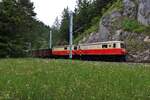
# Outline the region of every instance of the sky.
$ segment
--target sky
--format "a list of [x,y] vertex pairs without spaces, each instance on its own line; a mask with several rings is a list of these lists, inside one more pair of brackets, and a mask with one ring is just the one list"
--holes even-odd
[[76,0],[31,0],[34,4],[35,9],[34,9],[37,14],[36,18],[41,21],[45,23],[45,24],[50,26],[53,25],[54,22],[57,16],[58,16],[59,20],[61,17],[61,16],[63,9],[67,7],[68,6],[70,10],[74,10],[76,4]]

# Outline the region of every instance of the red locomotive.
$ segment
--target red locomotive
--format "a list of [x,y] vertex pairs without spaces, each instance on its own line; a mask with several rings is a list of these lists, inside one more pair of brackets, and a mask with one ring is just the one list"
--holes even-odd
[[[125,45],[123,41],[109,41],[107,42],[101,42],[85,44],[73,45],[72,48],[72,54],[74,59],[78,59],[93,60],[107,60],[111,61],[109,60],[121,61],[125,61],[126,59],[127,51],[125,49]],[[46,57],[63,58],[69,58],[70,51],[70,47],[68,46],[60,46],[52,48],[52,50],[45,50],[33,51],[33,56],[38,57]]]

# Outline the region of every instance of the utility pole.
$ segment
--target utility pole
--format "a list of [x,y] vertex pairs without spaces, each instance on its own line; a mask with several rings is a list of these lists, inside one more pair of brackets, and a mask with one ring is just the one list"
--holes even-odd
[[73,35],[73,12],[71,10],[69,13],[70,22],[69,20],[70,24],[69,22],[69,41],[70,51],[69,58],[72,59],[72,51],[73,41],[72,43]]
[[52,31],[50,31],[49,34],[49,49],[52,49]]

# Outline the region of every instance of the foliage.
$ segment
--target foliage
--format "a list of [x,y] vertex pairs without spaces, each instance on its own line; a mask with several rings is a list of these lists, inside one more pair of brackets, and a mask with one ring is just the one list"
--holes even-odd
[[60,30],[56,27],[58,26],[53,26],[51,27],[52,35],[52,43],[53,41],[52,45],[55,46],[59,44],[60,44],[62,37],[60,35]]
[[[106,6],[108,7],[104,8],[104,9],[102,13],[103,13],[103,17],[104,16],[112,12],[113,11],[122,11],[123,7],[123,5],[122,0],[116,0],[116,2],[115,2],[111,4],[111,3]],[[106,8],[107,8],[107,9],[106,10]]]
[[69,12],[68,14],[69,10],[67,7],[66,9],[64,9],[62,16],[61,24],[60,29],[60,37],[64,37],[60,40],[63,40],[59,42],[62,42],[59,44],[65,45],[69,43]]
[[74,39],[74,43],[77,44],[78,44],[78,42],[82,40],[84,37],[88,37],[91,33],[96,32],[97,32],[99,27],[98,28],[99,24],[99,17],[95,17],[92,21],[92,23],[91,27],[90,27],[86,30],[80,35],[76,38]]
[[122,28],[126,31],[134,32],[139,33],[141,33],[150,34],[149,31],[150,27],[146,26],[145,26],[141,24],[137,21],[133,19],[125,18],[124,17],[122,24]]
[[[34,7],[32,2],[29,1],[31,0],[2,0],[4,1],[0,2],[0,52],[0,57],[19,57],[26,56],[26,51],[29,50],[29,44],[32,43],[33,43],[33,48],[39,45],[40,40],[38,36],[40,36],[37,34],[44,34],[43,31],[46,32],[47,29],[49,28],[45,26],[45,25],[38,21],[34,18],[36,14],[34,12]],[[34,45],[35,43],[36,45],[36,46]],[[33,42],[34,40],[34,44]],[[39,43],[36,43],[37,42]]]
[[[107,5],[108,5],[116,1],[117,0],[92,0],[94,1],[90,0],[92,1],[88,0],[79,0],[77,5],[78,5],[75,11],[75,20],[74,25],[75,23],[75,29],[74,29],[75,31],[78,30],[75,34],[75,38],[79,36],[82,32],[84,34],[83,32],[89,29],[92,25],[97,24],[97,22],[94,23],[95,18],[97,18],[96,21],[98,20],[99,21],[100,18],[103,14],[104,8],[105,10],[109,8]],[[98,18],[99,16],[99,19]]]
[[0,99],[5,100],[44,100],[92,100],[90,99],[99,100],[99,99],[106,100],[148,100],[150,91],[149,87],[150,79],[150,64],[128,64],[116,63],[94,62],[79,61],[63,60],[54,60],[32,59],[4,59],[0,61]]
[[41,22],[39,21],[34,21],[32,26],[32,30],[29,32],[30,34],[31,35],[27,36],[27,40],[25,40],[32,43],[32,49],[39,49],[48,48],[49,36],[50,28]]
[[[73,28],[74,38],[77,43],[81,37],[85,36],[85,34],[88,34],[93,31],[97,31],[98,24],[97,24],[101,16],[103,15],[104,11],[106,11],[109,7],[109,6],[113,4],[113,2],[115,2],[118,0],[77,0],[77,5],[74,11],[74,17]],[[57,37],[61,37],[56,40],[57,41],[61,41],[62,44],[68,44],[68,32],[69,34],[68,30],[69,24],[68,26],[69,20],[67,13],[68,15],[68,8],[66,8],[63,12],[62,16],[62,20],[60,26],[59,35],[55,36]],[[96,23],[97,26],[95,26]],[[92,27],[93,24],[94,26]],[[58,44],[59,46],[59,43]]]
[[[142,52],[146,50],[145,49],[149,47],[149,43],[145,42],[140,42],[133,37],[132,38],[134,39],[129,39],[125,41],[127,45],[126,50],[127,48],[127,51],[135,53],[135,51],[136,53],[138,49],[138,52]],[[137,46],[137,44],[138,44],[138,45]]]

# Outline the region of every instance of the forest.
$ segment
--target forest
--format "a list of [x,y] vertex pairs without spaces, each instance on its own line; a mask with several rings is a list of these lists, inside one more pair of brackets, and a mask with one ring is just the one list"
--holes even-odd
[[36,49],[44,47],[46,47],[48,39],[47,39],[48,37],[49,27],[45,25],[41,22],[36,19],[36,14],[34,11],[34,4],[28,0],[2,0],[4,1],[0,2],[0,57],[24,57],[29,56],[29,52],[31,48]]
[[[79,35],[85,34],[84,33],[84,31],[90,29],[91,26],[96,26],[90,30],[88,31],[97,31],[98,29],[97,25],[98,26],[100,19],[105,12],[113,3],[117,1],[118,0],[77,0],[76,7],[74,11],[73,12],[73,31],[74,43],[76,43],[80,40],[78,39]],[[53,45],[65,45],[69,44],[69,16],[68,11],[69,13],[69,8],[67,7],[63,10],[62,14],[62,18],[60,22],[57,17],[52,27],[51,26],[52,33],[53,31],[53,36],[55,40],[52,41],[55,41]]]
[[[66,45],[68,44],[69,36],[68,37],[69,31],[69,20],[68,13],[69,9],[67,6],[64,10],[63,9],[61,21],[57,18],[52,26],[48,26],[46,25],[42,22],[37,19],[36,18],[36,14],[34,11],[34,3],[29,0],[2,0],[0,3],[0,56],[1,58],[16,57],[25,57],[30,56],[30,52],[31,50],[48,48],[48,44],[49,32],[51,29],[53,36],[53,46],[60,45]],[[99,22],[100,18],[103,14],[109,7],[112,3],[116,1],[117,0],[77,0],[76,7],[73,13],[74,18],[73,23],[73,32],[74,40],[78,38],[79,35],[82,35],[83,31],[89,29],[92,25],[96,25],[100,23]],[[95,28],[92,30],[96,30]]]

